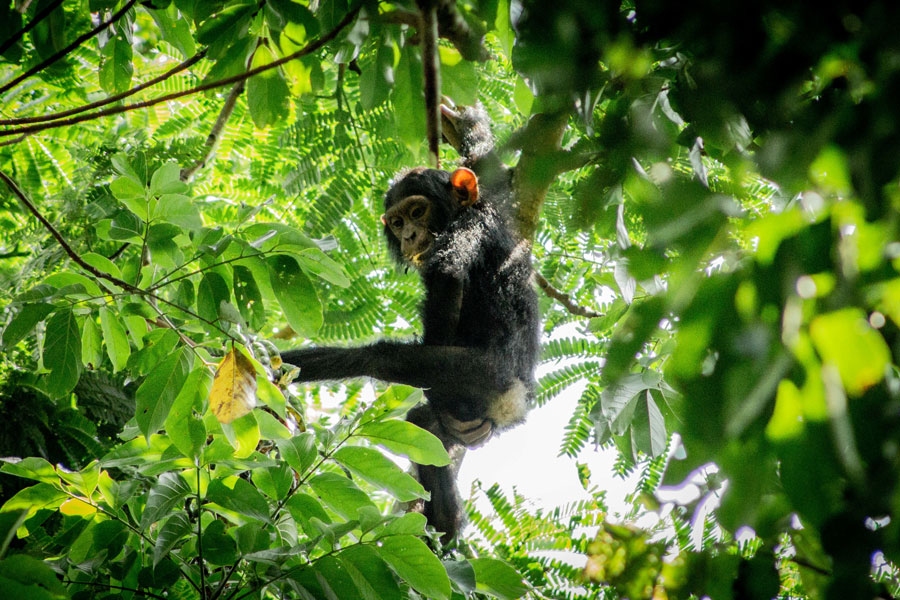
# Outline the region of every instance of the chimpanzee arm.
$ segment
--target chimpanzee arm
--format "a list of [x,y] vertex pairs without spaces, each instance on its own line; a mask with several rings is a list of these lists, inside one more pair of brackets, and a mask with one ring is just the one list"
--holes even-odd
[[368,346],[342,348],[336,347],[315,347],[290,350],[282,353],[282,361],[300,367],[299,381],[336,380],[359,377],[370,377],[384,381],[428,389],[438,396],[477,397],[483,398],[493,393],[502,393],[512,385],[513,373],[506,373],[501,362],[487,351],[479,348],[455,346],[433,346],[411,343],[380,341]]

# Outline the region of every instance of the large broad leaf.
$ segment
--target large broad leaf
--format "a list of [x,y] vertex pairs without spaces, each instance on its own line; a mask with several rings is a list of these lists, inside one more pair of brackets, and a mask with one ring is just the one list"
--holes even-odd
[[186,456],[190,458],[198,457],[207,437],[205,426],[200,418],[195,415],[195,409],[199,412],[203,399],[208,396],[211,383],[209,371],[205,366],[201,366],[190,373],[180,391],[176,397],[165,421],[165,428],[173,444]]
[[362,545],[354,545],[341,552],[339,556],[353,581],[360,590],[371,590],[372,595],[364,595],[364,598],[377,598],[381,600],[400,600],[405,597],[387,565],[372,546]]
[[532,588],[523,581],[521,576],[514,568],[504,561],[490,558],[478,558],[468,560],[475,572],[478,591],[505,600],[512,600],[524,596]]
[[47,324],[43,357],[44,365],[51,370],[50,376],[46,379],[46,390],[51,397],[58,398],[67,394],[72,390],[79,379],[82,367],[81,352],[82,347],[81,332],[75,315],[72,310],[65,309],[59,311],[50,318]]
[[865,314],[860,309],[848,308],[815,317],[810,324],[810,334],[816,349],[824,362],[835,366],[848,393],[858,395],[883,379],[891,360],[890,351],[882,336],[868,324]]
[[[247,83],[247,98],[251,116],[256,126],[261,129],[282,121],[288,117],[290,109],[290,91],[283,76],[277,67],[251,77]],[[256,51],[250,68],[255,68],[272,63],[274,59],[272,52],[265,46],[259,46]]]
[[312,465],[318,454],[317,449],[315,435],[310,432],[305,432],[287,440],[277,440],[276,444],[282,459],[286,461],[300,476],[303,476],[308,468]]
[[345,519],[350,520],[358,518],[358,512],[360,508],[369,507],[374,509],[375,505],[364,492],[357,487],[348,477],[329,472],[317,475],[309,480],[309,484],[322,501]]
[[174,508],[182,503],[184,499],[190,492],[190,487],[179,475],[169,472],[161,475],[158,482],[152,487],[149,493],[146,506],[141,517],[141,528],[146,530],[151,525],[171,514]]
[[251,483],[241,478],[230,478],[228,481],[217,479],[210,482],[207,491],[206,499],[219,505],[228,510],[266,522],[270,522],[270,510],[267,501]]
[[334,459],[349,469],[355,474],[390,493],[399,500],[404,502],[426,497],[427,494],[421,484],[410,475],[401,469],[392,461],[376,449],[357,446],[343,446],[334,455]]
[[35,325],[48,316],[55,308],[52,304],[44,303],[29,303],[23,305],[6,327],[4,330],[2,338],[2,348],[7,349],[13,346],[23,339],[31,332]]
[[393,89],[394,114],[399,115],[396,119],[396,125],[402,141],[411,149],[415,151],[421,148],[426,135],[425,111],[421,110],[424,100],[423,68],[418,50],[407,44],[401,52],[401,58],[395,70],[395,85]]
[[395,571],[406,582],[419,593],[429,598],[449,599],[451,594],[451,585],[445,569],[440,561],[424,542],[413,536],[400,535],[383,539],[378,549],[380,555]]
[[102,307],[99,312],[100,316],[101,329],[103,334],[103,339],[107,349],[107,353],[112,363],[114,372],[117,372],[124,368],[131,354],[130,345],[127,337],[125,328],[120,321],[118,316],[105,307]]
[[190,355],[186,349],[177,349],[164,360],[156,369],[152,370],[136,392],[136,419],[139,429],[147,439],[163,426],[175,399],[180,392],[191,366]]
[[299,267],[295,259],[289,256],[278,255],[270,257],[266,260],[272,288],[290,326],[298,333],[308,337],[314,335],[320,328],[324,320],[322,306],[314,288],[308,278]]
[[265,326],[265,309],[261,293],[250,269],[244,266],[238,265],[233,267],[234,279],[234,296],[241,315],[251,328],[258,330]]
[[198,287],[197,302],[197,307],[199,315],[207,321],[214,323],[219,319],[220,311],[220,304],[223,302],[229,302],[231,296],[228,284],[223,277],[219,273],[212,271],[207,271],[203,276]]
[[209,396],[210,404],[210,409],[220,423],[227,424],[249,413],[256,406],[256,373],[252,362],[241,352],[233,348],[222,360],[219,364]]
[[358,434],[363,436],[395,453],[405,456],[414,462],[425,465],[445,466],[450,463],[450,458],[439,439],[427,431],[407,421],[394,420],[368,423],[359,429]]
[[171,516],[161,528],[158,535],[154,546],[153,559],[154,568],[160,562],[179,541],[192,531],[191,524],[185,512],[179,511]]

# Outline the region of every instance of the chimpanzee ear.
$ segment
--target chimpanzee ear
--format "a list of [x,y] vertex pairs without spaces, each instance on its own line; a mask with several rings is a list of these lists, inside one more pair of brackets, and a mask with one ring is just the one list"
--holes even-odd
[[477,178],[474,172],[466,168],[458,168],[450,175],[450,182],[453,188],[453,192],[454,196],[458,201],[461,207],[466,207],[474,205],[478,200],[479,194]]
[[385,214],[382,214],[380,218],[382,225],[387,225],[387,220]]

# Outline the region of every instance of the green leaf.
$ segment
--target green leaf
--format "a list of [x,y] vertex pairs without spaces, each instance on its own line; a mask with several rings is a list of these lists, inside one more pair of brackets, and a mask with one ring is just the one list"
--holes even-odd
[[309,485],[322,501],[345,519],[352,520],[357,518],[359,509],[365,507],[375,508],[374,503],[369,499],[368,495],[361,490],[347,477],[335,473],[326,472],[317,475],[309,480]]
[[220,520],[215,520],[206,527],[202,534],[202,539],[204,555],[204,559],[214,565],[223,566],[233,564],[237,559],[237,548],[235,540],[225,532],[225,523]]
[[45,319],[55,308],[52,304],[44,303],[29,303],[23,305],[9,323],[4,330],[2,338],[2,347],[6,349],[10,348],[26,337],[32,331],[36,324]]
[[427,523],[427,519],[423,514],[416,512],[408,512],[389,522],[382,533],[378,537],[398,535],[414,535],[419,536],[425,534],[425,527]]
[[474,62],[464,60],[457,49],[439,45],[440,67],[440,74],[443,93],[449,96],[458,105],[473,105],[478,99],[477,91],[478,79]]
[[160,529],[154,545],[153,558],[153,566],[155,567],[175,546],[180,541],[192,531],[192,526],[185,512],[179,511],[172,515]]
[[396,125],[401,139],[407,147],[415,153],[419,151],[426,136],[425,111],[421,109],[424,104],[424,96],[423,69],[418,50],[408,44],[402,49],[400,60],[395,71],[395,84],[393,90],[394,113],[404,116],[396,119]]
[[365,599],[374,598],[381,600],[401,600],[407,597],[401,590],[387,565],[372,546],[358,544],[350,547],[338,554],[355,585],[361,590],[371,591],[370,595],[363,595]]
[[883,379],[891,360],[890,351],[882,336],[868,324],[865,314],[859,308],[848,308],[817,316],[810,322],[810,334],[816,349],[824,362],[836,366],[842,382],[850,395],[859,395]]
[[45,483],[57,484],[59,479],[57,472],[54,468],[47,460],[37,457],[27,457],[16,462],[8,461],[3,461],[2,468],[0,468],[0,472]]
[[68,309],[64,309],[55,313],[47,322],[45,342],[43,356],[44,365],[50,369],[50,376],[46,378],[46,388],[49,395],[54,398],[60,398],[68,394],[72,390],[79,379],[82,367],[81,352],[81,333],[74,312]]
[[108,355],[113,366],[113,372],[117,372],[124,368],[127,363],[131,353],[130,345],[125,330],[118,317],[106,307],[101,307],[99,311],[101,328]]
[[5,597],[9,600],[45,600],[67,598],[68,594],[53,569],[42,561],[24,554],[16,554],[8,557],[0,562],[0,585],[5,580],[9,583],[0,586],[5,589]]
[[500,560],[489,558],[475,558],[468,561],[474,569],[477,583],[477,590],[503,600],[512,600],[522,597],[530,591],[531,587],[526,584],[519,573],[509,564]]
[[449,599],[451,595],[451,585],[445,569],[440,561],[424,542],[413,536],[401,535],[382,539],[378,550],[379,554],[394,571],[415,590],[428,598]]
[[193,413],[195,409],[199,412],[204,400],[208,396],[212,382],[212,378],[208,368],[202,365],[190,372],[174,401],[165,422],[165,427],[171,441],[186,457],[194,459],[199,457],[201,449],[206,442],[207,433],[202,420]]
[[165,163],[153,172],[150,183],[150,193],[155,196],[172,195],[178,195],[182,194],[188,190],[188,186],[180,179],[180,167],[175,161],[170,161]]
[[99,73],[99,82],[102,88],[110,95],[127,91],[130,87],[133,75],[133,52],[131,43],[123,35],[113,35],[101,51],[102,58]]
[[82,363],[84,367],[95,368],[99,366],[103,359],[100,334],[94,320],[93,315],[88,315],[83,324],[82,333]]
[[308,337],[315,335],[322,325],[324,320],[322,306],[314,288],[308,278],[302,271],[294,258],[283,255],[277,255],[266,258],[266,264],[268,268],[271,286],[290,326],[301,335]]
[[364,69],[359,79],[360,103],[365,110],[370,110],[383,104],[388,98],[394,83],[395,46],[391,43],[383,42],[378,47],[375,60],[368,67]]
[[300,252],[293,255],[298,261],[302,269],[309,274],[315,275],[337,286],[346,288],[350,286],[351,282],[344,271],[342,266],[330,258],[323,252],[316,248],[314,249],[305,249]]
[[[65,295],[62,290],[67,287],[82,287],[84,291],[92,295],[97,296],[102,295],[102,291],[97,285],[94,280],[78,273],[67,271],[63,271],[54,274],[44,279],[43,283],[54,287],[59,288],[58,295]],[[73,292],[76,293],[84,293],[82,292]]]
[[162,427],[177,396],[181,390],[191,366],[190,355],[186,349],[176,349],[155,369],[151,372],[137,390],[135,395],[136,405],[136,419],[139,429],[147,439]]
[[358,434],[367,438],[374,443],[381,445],[393,452],[407,457],[414,462],[424,465],[447,466],[450,462],[450,458],[440,440],[429,432],[407,421],[393,419],[379,422],[375,421],[366,424],[358,430]]
[[17,492],[1,506],[0,512],[27,510],[31,516],[39,510],[56,508],[70,497],[49,483],[39,483],[33,486],[28,487]]
[[652,457],[657,457],[666,451],[668,438],[663,415],[653,399],[649,390],[638,395],[635,403],[635,409],[631,427],[634,448]]
[[355,474],[375,485],[387,491],[400,501],[405,502],[420,498],[425,498],[427,494],[423,487],[412,476],[405,472],[392,461],[376,449],[358,446],[343,446],[333,456],[335,460],[349,469]]
[[206,499],[234,512],[266,522],[270,522],[270,510],[267,501],[251,483],[241,478],[229,478],[229,480],[216,479],[210,482],[207,491]]
[[260,330],[265,324],[265,309],[261,293],[250,269],[244,266],[238,265],[233,267],[234,279],[234,297],[241,315],[248,324],[255,330]]
[[88,264],[102,272],[113,276],[114,277],[121,279],[121,273],[119,268],[110,260],[104,256],[93,252],[87,252],[82,255],[82,259]]
[[200,316],[210,322],[216,322],[219,318],[220,302],[229,302],[231,297],[230,291],[228,285],[223,277],[219,273],[212,271],[206,271],[203,276],[198,287],[197,300],[197,308]]
[[305,432],[287,440],[277,440],[276,443],[280,456],[284,460],[296,471],[299,476],[305,475],[308,468],[312,465],[318,454],[315,435],[310,432]]
[[[247,83],[247,100],[251,116],[257,128],[262,129],[284,120],[288,117],[290,109],[290,91],[286,81],[277,67],[251,77]],[[267,65],[274,61],[274,56],[267,46],[261,46],[256,49],[250,68],[255,68]]]
[[293,482],[293,477],[291,469],[286,464],[282,464],[276,467],[263,468],[255,469],[252,473],[252,480],[259,490],[274,500],[281,500],[285,498]]
[[190,492],[190,486],[176,473],[168,472],[162,474],[156,484],[150,489],[147,499],[147,503],[141,516],[141,529],[145,530],[151,525],[173,513],[174,508],[182,503],[184,499]]
[[135,215],[144,221],[148,221],[148,205],[146,195],[146,188],[140,185],[131,178],[132,177],[124,176],[115,179],[111,182],[110,187],[112,193],[118,199]]
[[155,216],[167,222],[192,231],[196,231],[203,227],[202,218],[198,209],[191,201],[188,197],[181,194],[167,193],[160,196],[155,211]]

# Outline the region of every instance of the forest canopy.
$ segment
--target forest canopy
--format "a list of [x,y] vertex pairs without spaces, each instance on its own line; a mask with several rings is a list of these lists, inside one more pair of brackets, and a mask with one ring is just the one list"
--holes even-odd
[[[468,598],[884,598],[900,596],[900,109],[900,5],[894,3],[445,0],[4,0],[0,6],[0,588],[13,599]],[[499,157],[513,174],[512,227],[530,247],[543,326],[537,412],[567,393],[578,398],[565,430],[551,432],[591,499],[550,508],[486,483],[467,503],[468,526],[455,546],[445,549],[422,515],[396,508],[426,495],[405,464],[447,465],[441,441],[403,418],[423,397],[421,390],[363,381],[300,385],[278,353],[302,345],[360,345],[382,337],[411,339],[422,332],[420,278],[392,265],[381,233],[382,198],[396,172],[417,165],[453,167],[459,158],[451,135],[441,144],[440,99],[462,106],[481,104],[491,119]],[[637,476],[628,514],[611,515],[603,490],[611,477]],[[615,473],[591,473],[584,455],[615,448]],[[662,500],[673,485],[695,490],[691,500]]]

